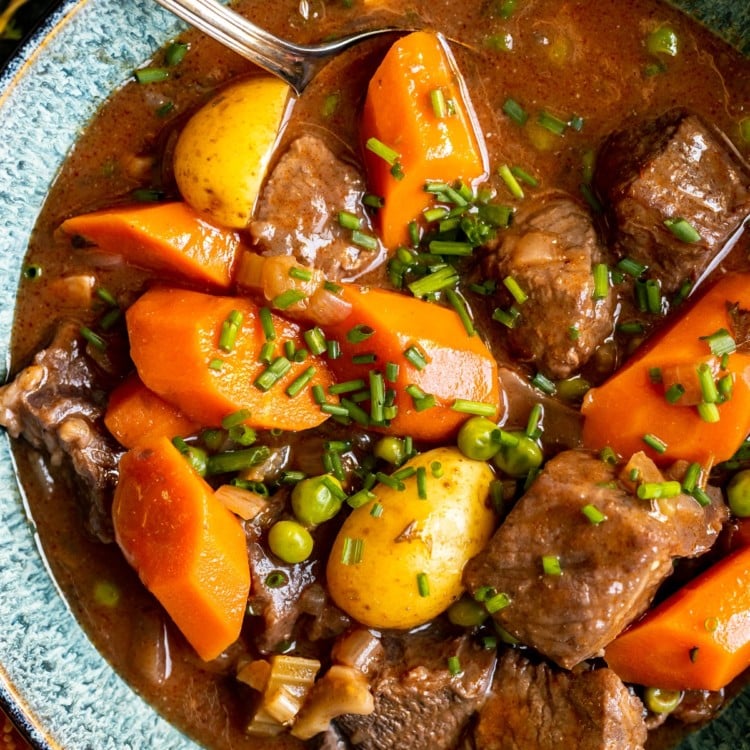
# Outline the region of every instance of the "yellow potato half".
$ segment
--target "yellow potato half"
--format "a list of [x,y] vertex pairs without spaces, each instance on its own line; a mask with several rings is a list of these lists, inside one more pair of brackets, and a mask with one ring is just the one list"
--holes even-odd
[[[456,448],[438,448],[416,456],[405,465],[426,470],[426,500],[419,497],[416,475],[404,480],[405,489],[401,491],[382,485],[375,488],[376,499],[352,512],[342,526],[333,545],[327,568],[329,590],[337,606],[362,623],[370,627],[407,629],[423,624],[443,612],[462,592],[461,576],[465,563],[482,549],[494,530],[495,518],[488,496],[493,473],[485,462],[468,459]],[[370,513],[375,502],[382,504],[382,513],[377,518]],[[432,467],[436,461],[442,470],[442,476],[435,478]],[[358,547],[362,552],[353,558],[347,551]]]
[[174,152],[174,173],[179,190],[187,203],[219,225],[243,229],[249,221],[276,142],[288,99],[289,87],[278,79],[264,76],[243,80],[224,89],[192,116],[179,136]]

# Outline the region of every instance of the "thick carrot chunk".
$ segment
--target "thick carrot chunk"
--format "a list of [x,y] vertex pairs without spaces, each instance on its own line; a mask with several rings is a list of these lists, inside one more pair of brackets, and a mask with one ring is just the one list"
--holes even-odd
[[150,438],[124,455],[120,463],[120,475],[114,498],[113,519],[117,543],[147,588],[160,602],[202,659],[214,659],[237,639],[243,622],[250,586],[246,539],[241,522],[216,499],[211,488],[192,468],[166,437]]
[[134,265],[171,276],[184,278],[225,288],[230,286],[235,259],[241,244],[239,234],[235,231],[217,227],[209,223],[185,203],[175,202],[161,204],[121,207],[99,211],[70,218],[62,223],[62,230],[71,235],[79,235],[105,251],[120,255]]
[[[433,33],[415,32],[397,41],[388,52],[370,82],[362,116],[361,133],[364,145],[364,156],[370,190],[385,199],[378,215],[381,237],[387,247],[393,249],[408,242],[408,225],[430,204],[430,197],[424,188],[426,181],[452,182],[459,179],[469,184],[486,174],[486,158],[477,130],[473,109],[451,54],[441,37]],[[395,153],[385,157],[372,150],[372,137]]]

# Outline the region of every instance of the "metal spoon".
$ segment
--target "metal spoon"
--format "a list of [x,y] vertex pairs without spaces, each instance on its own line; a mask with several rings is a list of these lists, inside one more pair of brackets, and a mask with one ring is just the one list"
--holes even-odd
[[384,34],[406,30],[392,27],[379,28],[358,33],[330,42],[313,45],[298,45],[282,39],[261,28],[216,0],[156,0],[160,5],[232,50],[285,81],[297,94],[301,93],[324,65],[342,51],[365,40]]

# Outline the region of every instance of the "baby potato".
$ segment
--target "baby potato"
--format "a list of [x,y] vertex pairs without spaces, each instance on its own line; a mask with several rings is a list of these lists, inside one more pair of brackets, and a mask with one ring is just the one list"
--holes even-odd
[[241,229],[248,224],[273,151],[285,111],[289,90],[286,84],[275,78],[262,76],[246,79],[225,88],[192,116],[179,136],[174,152],[174,173],[179,190],[187,203],[219,225]]
[[[483,548],[494,530],[495,516],[488,496],[493,474],[487,463],[466,458],[456,447],[446,447],[430,450],[408,461],[405,466],[426,469],[426,499],[420,499],[416,474],[405,480],[405,489],[401,491],[381,484],[374,489],[377,499],[353,511],[339,530],[327,564],[328,586],[334,602],[348,614],[369,627],[407,629],[423,624],[443,612],[463,591],[461,580],[464,564]],[[382,504],[382,513],[376,517],[370,513],[375,502]],[[358,560],[352,558],[347,552],[358,547],[362,550]],[[439,463],[443,475],[435,478],[432,467]]]

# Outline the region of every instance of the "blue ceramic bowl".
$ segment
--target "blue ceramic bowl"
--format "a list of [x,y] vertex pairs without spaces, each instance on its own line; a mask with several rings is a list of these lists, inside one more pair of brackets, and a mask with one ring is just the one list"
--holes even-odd
[[[65,0],[0,77],[0,289],[0,362],[7,359],[17,282],[29,237],[49,186],[77,136],[110,91],[130,76],[131,71],[181,28],[176,20],[150,0]],[[110,748],[150,748],[184,750],[197,746],[159,717],[119,677],[91,645],[64,602],[46,568],[24,498],[16,483],[6,435],[0,436],[0,703],[37,748],[63,748],[67,750],[106,750]],[[683,750],[741,750],[750,748],[750,693],[743,695],[719,719],[684,743]],[[750,52],[750,3],[746,0],[679,0],[681,4],[727,34],[732,42]],[[5,367],[0,364],[0,379],[5,376]]]

